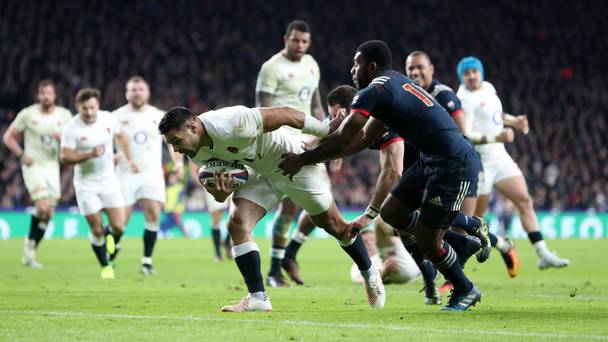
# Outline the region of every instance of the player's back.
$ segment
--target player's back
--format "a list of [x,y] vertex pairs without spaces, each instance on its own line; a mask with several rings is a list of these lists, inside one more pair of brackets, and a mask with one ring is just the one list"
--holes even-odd
[[383,72],[371,82],[369,86],[357,93],[352,106],[353,110],[364,114],[371,115],[383,122],[388,128],[401,136],[407,141],[415,145],[420,152],[422,161],[429,162],[458,157],[469,151],[472,147],[460,133],[456,125],[445,109],[430,95],[409,78],[393,70],[388,70]]

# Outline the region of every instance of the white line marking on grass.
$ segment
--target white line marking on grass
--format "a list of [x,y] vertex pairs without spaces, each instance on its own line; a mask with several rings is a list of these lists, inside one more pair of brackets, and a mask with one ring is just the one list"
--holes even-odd
[[[588,335],[561,333],[543,333],[509,330],[478,330],[474,329],[430,328],[412,326],[388,324],[384,325],[372,324],[358,324],[321,322],[298,320],[278,320],[270,319],[266,320],[258,319],[235,319],[227,318],[229,315],[236,318],[236,315],[227,313],[226,317],[202,316],[178,316],[156,315],[118,314],[79,312],[53,311],[23,310],[0,310],[0,314],[39,315],[45,315],[59,317],[111,318],[116,319],[151,320],[164,320],[187,321],[239,323],[260,324],[274,323],[272,324],[294,325],[331,328],[370,329],[387,330],[405,332],[417,332],[439,334],[453,334],[472,335],[477,334],[522,337],[554,338],[571,340],[576,339],[599,340],[608,340],[608,336],[602,335]],[[458,313],[447,313],[447,315],[458,315]]]

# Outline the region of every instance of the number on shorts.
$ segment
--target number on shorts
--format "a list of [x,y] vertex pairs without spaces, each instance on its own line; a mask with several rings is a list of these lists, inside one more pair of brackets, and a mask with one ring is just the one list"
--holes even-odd
[[432,107],[433,103],[426,95],[411,84],[407,83],[403,85],[403,89],[408,92],[412,94],[418,98],[428,107]]

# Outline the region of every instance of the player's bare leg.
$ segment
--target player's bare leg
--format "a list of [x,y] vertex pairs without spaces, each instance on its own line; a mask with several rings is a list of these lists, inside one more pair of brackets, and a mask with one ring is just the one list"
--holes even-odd
[[93,214],[87,215],[85,217],[90,229],[90,242],[95,255],[101,267],[101,275],[102,279],[114,279],[114,272],[112,266],[109,265],[108,253],[107,252],[105,235],[101,213],[101,211]]
[[384,307],[385,299],[384,287],[380,273],[373,265],[370,259],[361,235],[353,232],[348,222],[344,220],[333,201],[332,204],[328,210],[320,214],[314,215],[310,215],[310,219],[315,225],[324,229],[338,240],[339,244],[357,265],[363,277],[369,305],[374,308],[380,308]]
[[569,260],[558,257],[556,253],[549,250],[544,240],[541,232],[533,205],[533,202],[529,194],[526,182],[522,175],[519,175],[499,181],[494,185],[503,196],[512,201],[518,210],[521,222],[524,229],[528,234],[529,239],[536,251],[537,255],[537,265],[541,270],[553,267],[558,268],[568,266]]
[[122,207],[117,207],[115,208],[105,208],[102,210],[106,213],[109,222],[108,226],[104,229],[106,246],[107,251],[109,255],[109,261],[115,266],[113,263],[116,258],[118,253],[120,250],[120,241],[124,231],[125,223],[125,209]]
[[42,268],[42,264],[39,263],[36,258],[36,250],[44,236],[47,226],[53,215],[54,209],[49,198],[46,197],[35,200],[35,211],[31,219],[29,235],[25,239],[23,252],[22,263],[26,266],[34,268]]
[[160,223],[161,203],[155,200],[147,199],[140,199],[139,204],[143,210],[145,222],[143,240],[144,250],[141,262],[141,272],[146,275],[154,275],[155,271],[152,265],[152,255],[160,227]]
[[285,196],[282,200],[277,211],[273,225],[273,230],[272,245],[270,251],[271,263],[266,282],[268,286],[275,287],[289,287],[289,284],[285,280],[281,272],[281,267],[288,241],[291,224],[296,216],[299,209],[298,205],[292,201],[289,197]]
[[221,232],[220,227],[223,215],[223,209],[218,210],[210,211],[211,221],[211,225],[212,239],[214,250],[214,260],[219,263],[222,259],[221,248]]
[[382,205],[381,216],[384,221],[393,227],[398,230],[402,242],[404,246],[416,263],[421,272],[424,282],[425,304],[430,305],[437,305],[441,304],[441,298],[435,280],[438,274],[436,268],[419,247],[417,243],[416,228],[419,218],[419,212],[413,206],[406,203],[391,195],[390,194]]
[[237,266],[242,275],[248,289],[248,295],[237,304],[224,306],[221,311],[228,312],[265,311],[272,311],[272,307],[269,299],[265,292],[262,274],[261,273],[261,263],[259,249],[257,245],[253,240],[251,233],[255,225],[266,213],[265,209],[251,201],[243,198],[233,198],[233,203],[230,207],[230,213],[228,221],[228,231],[234,243],[233,250],[234,259]]
[[297,254],[300,248],[304,243],[315,228],[315,226],[310,219],[309,215],[304,211],[302,211],[298,220],[298,224],[286,249],[284,258],[282,264],[283,269],[285,270],[292,281],[299,285],[303,285],[304,282],[299,273],[299,267],[297,261]]

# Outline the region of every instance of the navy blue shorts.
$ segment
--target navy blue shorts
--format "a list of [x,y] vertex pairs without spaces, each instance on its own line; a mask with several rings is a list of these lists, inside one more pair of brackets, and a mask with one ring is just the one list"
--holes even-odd
[[398,184],[391,192],[391,195],[415,208],[430,206],[445,211],[454,212],[459,211],[465,197],[477,196],[477,189],[478,177],[481,170],[481,163],[478,152],[472,149],[461,157],[437,162],[425,163],[419,160],[402,176]]

